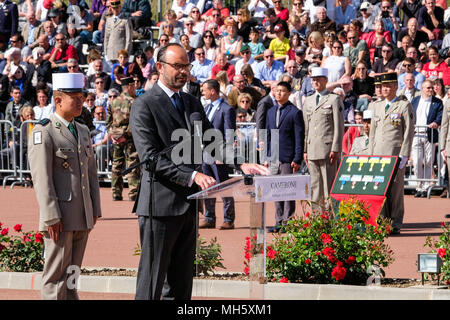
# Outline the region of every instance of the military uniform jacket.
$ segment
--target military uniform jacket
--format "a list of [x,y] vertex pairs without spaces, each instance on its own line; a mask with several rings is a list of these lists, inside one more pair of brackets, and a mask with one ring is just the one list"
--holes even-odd
[[373,114],[371,121],[371,126],[369,138],[369,154],[379,155],[404,156],[409,157],[412,145],[412,141],[414,136],[414,128],[415,124],[414,113],[411,103],[406,100],[401,100],[397,99],[392,103],[387,111],[385,111],[386,101],[379,101],[372,106]]
[[109,135],[114,138],[117,139],[124,137],[127,139],[132,139],[131,130],[129,124],[130,113],[131,109],[134,99],[128,94],[122,93],[112,104],[108,109],[106,123],[107,130]]
[[316,107],[316,93],[306,97],[303,109],[305,121],[305,136],[304,151],[308,156],[308,160],[321,160],[329,157],[330,152],[340,152],[342,147],[342,143],[344,132],[344,108],[342,100],[338,95],[332,93],[328,93],[320,98],[319,102]]
[[354,139],[350,153],[352,155],[369,155],[369,146],[368,144],[369,140],[369,136],[368,136],[364,134],[364,135],[357,137]]
[[75,122],[78,138],[78,142],[67,127],[53,114],[48,121],[42,121],[34,127],[28,142],[29,149],[28,153],[34,188],[40,209],[39,231],[47,231],[48,226],[61,220],[63,227],[63,231],[79,231],[93,228],[93,217],[101,217],[99,186],[97,176],[97,168],[88,128],[85,126]]
[[444,107],[443,112],[441,125],[440,136],[441,150],[446,150],[447,157],[450,157],[450,101],[447,101]]
[[132,46],[132,31],[133,31],[130,19],[119,18],[116,20],[114,16],[106,18],[105,28],[104,43],[104,48],[107,60],[117,60],[118,56],[118,52],[123,49],[128,50],[126,51],[131,52]]

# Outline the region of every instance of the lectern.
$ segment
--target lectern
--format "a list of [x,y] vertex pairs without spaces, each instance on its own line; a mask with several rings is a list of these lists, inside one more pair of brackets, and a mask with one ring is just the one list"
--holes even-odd
[[265,262],[266,252],[266,243],[265,202],[276,201],[305,200],[311,200],[310,176],[306,175],[292,174],[290,175],[256,176],[249,175],[234,177],[226,181],[199,192],[188,197],[188,199],[204,199],[222,197],[233,197],[238,201],[249,201],[250,222],[249,220],[250,232],[249,236],[254,245],[251,254],[249,270],[249,299],[265,299],[265,293],[264,285],[266,282]]

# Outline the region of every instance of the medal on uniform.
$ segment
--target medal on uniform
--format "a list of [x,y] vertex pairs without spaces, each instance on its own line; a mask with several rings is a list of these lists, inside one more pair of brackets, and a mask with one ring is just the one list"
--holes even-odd
[[68,160],[64,160],[63,164],[62,162],[62,166],[64,169],[68,169],[70,165],[69,164],[67,161]]
[[366,190],[367,186],[368,183],[373,181],[373,176],[371,175],[364,175],[362,179],[362,180],[364,183],[363,190]]
[[351,171],[351,166],[354,165],[352,164],[356,162],[358,158],[356,157],[348,157],[346,161],[348,163],[348,167],[347,171]]
[[380,157],[371,157],[369,160],[370,166],[369,171],[370,173],[373,169],[374,165],[380,162]]
[[374,187],[375,191],[376,189],[377,191],[379,184],[384,182],[384,176],[375,176],[375,179],[374,177],[373,182],[375,182]]
[[350,181],[351,177],[350,175],[341,175],[341,178],[340,176],[339,180],[341,183],[340,191],[341,190],[343,190],[344,186],[347,181]]
[[362,175],[353,175],[351,179],[352,183],[352,189],[354,189],[357,183],[358,182],[362,181]]
[[382,166],[380,171],[383,172],[384,170],[384,168],[386,164],[390,164],[391,162],[391,158],[382,158],[380,162]]
[[362,170],[362,166],[366,163],[368,162],[368,158],[364,157],[358,159],[359,165],[358,171],[361,171]]
[[401,125],[401,113],[392,113],[394,114],[390,114],[391,121],[391,125],[394,125],[392,126],[397,127]]

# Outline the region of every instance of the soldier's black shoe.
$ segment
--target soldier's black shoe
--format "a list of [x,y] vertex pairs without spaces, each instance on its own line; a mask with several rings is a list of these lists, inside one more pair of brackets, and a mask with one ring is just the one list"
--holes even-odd
[[123,197],[118,195],[113,195],[113,201],[122,201],[123,199]]

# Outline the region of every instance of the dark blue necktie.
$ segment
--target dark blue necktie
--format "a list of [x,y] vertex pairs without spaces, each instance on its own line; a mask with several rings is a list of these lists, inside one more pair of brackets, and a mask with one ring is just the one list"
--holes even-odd
[[175,106],[178,111],[183,118],[184,116],[185,111],[183,102],[181,97],[179,93],[174,93],[172,97],[173,98],[175,102]]

